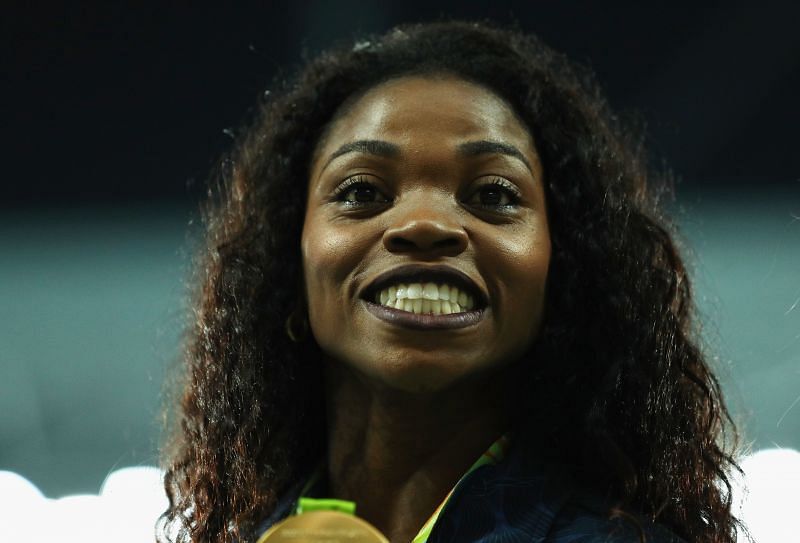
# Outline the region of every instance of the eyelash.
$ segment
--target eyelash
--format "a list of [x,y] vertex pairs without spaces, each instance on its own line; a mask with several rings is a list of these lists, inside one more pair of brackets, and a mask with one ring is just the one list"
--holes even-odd
[[516,206],[520,201],[522,196],[519,190],[510,182],[502,178],[496,177],[498,178],[493,178],[491,182],[482,185],[477,189],[473,195],[478,193],[479,191],[488,187],[501,187],[509,199],[509,204],[471,204],[489,208],[502,208],[507,209]]
[[[381,194],[379,190],[363,176],[357,175],[347,179],[334,190],[333,199],[349,207],[361,208],[378,203],[387,203],[385,202],[362,202],[345,200],[344,197],[351,192],[354,188],[363,187],[370,188]],[[490,187],[497,187],[501,188],[509,200],[509,204],[489,204],[475,203],[470,205],[496,210],[506,210],[516,206],[521,199],[521,193],[513,184],[503,178],[495,177],[491,182],[482,184],[471,196],[478,194],[483,189]]]
[[362,207],[374,202],[353,202],[344,200],[344,196],[351,192],[354,188],[363,187],[373,188],[377,192],[379,192],[373,183],[368,182],[363,176],[358,175],[347,179],[335,189],[333,197],[335,201],[338,201],[346,205],[354,207]]

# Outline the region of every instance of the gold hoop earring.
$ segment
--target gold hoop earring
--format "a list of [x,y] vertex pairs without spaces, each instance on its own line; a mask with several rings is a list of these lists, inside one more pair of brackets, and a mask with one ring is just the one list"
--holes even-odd
[[293,343],[302,343],[306,338],[308,333],[309,325],[304,311],[298,309],[299,306],[297,306],[289,315],[285,323],[285,329],[288,336]]

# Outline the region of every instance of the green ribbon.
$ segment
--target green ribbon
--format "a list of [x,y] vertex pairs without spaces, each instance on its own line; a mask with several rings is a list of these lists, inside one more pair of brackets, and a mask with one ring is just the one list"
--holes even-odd
[[351,515],[355,515],[356,504],[350,501],[335,499],[320,499],[305,497],[301,497],[298,502],[296,509],[296,514],[301,514],[314,511],[335,511]]

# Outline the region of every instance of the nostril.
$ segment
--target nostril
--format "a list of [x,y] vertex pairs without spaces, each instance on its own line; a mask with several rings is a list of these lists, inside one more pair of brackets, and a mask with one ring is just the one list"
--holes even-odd
[[451,251],[461,252],[463,243],[462,241],[454,237],[442,239],[410,239],[400,236],[392,236],[387,239],[387,248],[391,251],[405,252],[408,251],[440,251],[453,252]]
[[464,251],[468,244],[468,236],[463,227],[454,220],[445,220],[437,215],[436,219],[424,220],[416,219],[403,221],[396,227],[390,228],[385,231],[383,237],[383,242],[386,249],[393,252],[412,252],[416,253],[433,252],[440,256],[445,255],[454,256]]
[[460,240],[455,238],[448,238],[434,241],[431,245],[433,249],[444,250],[455,250],[459,252],[464,249],[460,248],[462,244]]
[[395,236],[389,239],[389,244],[394,247],[398,249],[410,249],[414,248],[416,244],[412,241],[404,238]]

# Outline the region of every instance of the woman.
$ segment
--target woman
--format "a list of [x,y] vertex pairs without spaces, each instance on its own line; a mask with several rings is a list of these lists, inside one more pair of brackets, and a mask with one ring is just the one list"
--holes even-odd
[[185,348],[187,370],[165,482],[171,505],[162,519],[167,532],[180,541],[251,541],[297,511],[304,498],[333,498],[395,541],[681,541],[728,542],[736,540],[727,474],[736,465],[719,440],[729,419],[715,379],[696,344],[689,284],[680,257],[647,188],[648,174],[639,140],[619,125],[587,74],[528,35],[480,24],[438,23],[401,27],[381,37],[318,56],[275,96],[267,96],[254,123],[242,135],[219,175],[226,188],[208,216],[208,245],[200,260],[194,325]]

